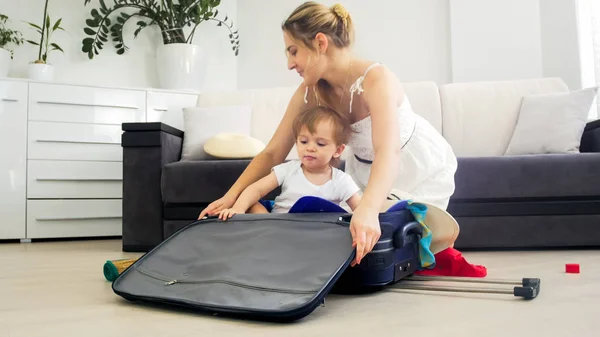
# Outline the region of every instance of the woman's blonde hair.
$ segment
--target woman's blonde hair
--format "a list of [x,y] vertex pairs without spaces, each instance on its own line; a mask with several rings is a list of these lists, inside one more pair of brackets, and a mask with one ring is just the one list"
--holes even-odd
[[340,48],[348,47],[354,42],[354,29],[351,17],[346,9],[340,4],[336,4],[330,7],[312,1],[308,1],[296,8],[282,24],[282,29],[287,32],[295,39],[301,41],[308,47],[314,50],[312,43],[317,33],[324,33],[334,45]]

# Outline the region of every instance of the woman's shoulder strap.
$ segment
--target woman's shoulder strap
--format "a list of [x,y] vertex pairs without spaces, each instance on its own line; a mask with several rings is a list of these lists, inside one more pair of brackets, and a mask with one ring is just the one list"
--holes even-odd
[[367,66],[367,68],[362,76],[362,77],[364,81],[364,77],[366,77],[367,73],[372,69],[376,67],[381,65],[381,64],[376,62],[376,63],[371,64],[368,68]]
[[351,96],[350,103],[349,112],[352,113],[353,96],[356,91],[359,95],[364,91],[363,84],[363,83],[368,72],[372,69],[382,64],[376,62],[368,66],[364,72],[363,75],[358,78],[350,88],[350,92]]

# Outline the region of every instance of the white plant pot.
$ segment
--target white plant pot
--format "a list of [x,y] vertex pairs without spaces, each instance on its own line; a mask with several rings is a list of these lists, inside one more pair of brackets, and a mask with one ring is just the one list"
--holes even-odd
[[199,91],[203,88],[207,67],[206,54],[200,46],[182,43],[162,44],[157,50],[157,69],[160,85],[162,89],[183,90],[195,90]]
[[7,77],[8,75],[11,63],[11,55],[9,51],[5,49],[1,48],[0,49],[0,77]]
[[41,81],[46,82],[53,81],[54,77],[54,66],[50,64],[29,63],[28,68],[28,78],[29,78],[35,81]]

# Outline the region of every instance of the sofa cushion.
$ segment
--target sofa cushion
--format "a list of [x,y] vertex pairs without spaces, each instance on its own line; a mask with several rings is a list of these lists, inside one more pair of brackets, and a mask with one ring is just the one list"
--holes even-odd
[[600,196],[600,186],[597,182],[600,169],[600,153],[583,153],[581,154],[557,154],[506,156],[472,157],[463,157],[458,159],[458,168],[455,176],[456,188],[452,197],[453,201],[464,200],[476,200],[480,201],[525,198],[571,198]]
[[183,160],[195,160],[210,159],[211,155],[204,148],[205,143],[214,136],[221,133],[233,133],[250,136],[251,109],[246,106],[223,106],[221,107],[202,108],[196,107],[188,107],[183,109],[185,138],[184,136],[181,158]]
[[469,157],[482,156],[499,156],[505,153],[516,125],[523,96],[559,92],[567,92],[568,88],[562,80],[553,78],[531,79],[512,81],[453,83],[440,86],[440,92],[443,121],[443,135],[452,146],[457,156]]
[[[161,182],[162,199],[164,204],[180,204],[193,205],[209,203],[223,196],[243,172],[250,162],[250,159],[237,159],[233,160],[182,161],[169,164],[163,167]],[[281,192],[279,187],[264,197],[265,199],[272,200]],[[345,161],[341,160],[338,169],[345,171]]]
[[507,150],[506,155],[512,155],[554,153],[578,153],[582,136],[590,110],[598,90],[597,86],[571,92],[536,95],[528,95],[523,98],[517,124]]
[[164,166],[161,179],[161,186],[163,202],[167,204],[172,203],[204,203],[211,202],[221,197],[233,184],[247,166],[251,160],[216,160],[194,161],[181,161],[169,164]]
[[[223,196],[243,172],[249,163],[249,159],[242,159],[238,160],[217,160],[195,161],[181,161],[169,164],[164,166],[161,181],[161,186],[163,203],[168,204],[200,204],[209,203]],[[265,197],[267,199],[272,199],[279,193],[279,189],[277,189]]]

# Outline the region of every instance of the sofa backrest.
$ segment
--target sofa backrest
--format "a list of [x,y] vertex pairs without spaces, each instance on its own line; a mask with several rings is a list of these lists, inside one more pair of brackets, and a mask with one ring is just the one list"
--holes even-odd
[[219,106],[240,105],[249,106],[251,109],[251,125],[250,132],[252,137],[261,140],[265,145],[269,142],[285,112],[288,104],[297,87],[275,87],[277,88],[259,89],[247,89],[231,91],[205,93],[198,96],[197,107],[212,107]]
[[442,117],[441,104],[438,86],[435,82],[428,82],[413,82],[403,83],[403,88],[409,100],[414,111],[428,121],[441,133],[443,126],[442,122],[443,118]]
[[[198,95],[197,107],[208,107],[234,105],[243,105],[251,107],[251,136],[260,140],[266,144],[271,138],[284,114],[288,104],[297,87],[276,87],[263,89],[247,89],[225,92],[213,92]],[[430,122],[441,132],[442,128],[442,117],[439,93],[437,85],[433,82],[416,82],[414,83],[405,83],[403,86],[414,110]]]
[[553,78],[541,78],[509,81],[454,83],[440,86],[440,93],[443,121],[443,135],[451,145],[456,155],[460,157],[489,156],[496,156],[504,154],[508,146],[518,119],[522,96],[558,92],[564,92],[569,90],[567,86],[561,79]]

